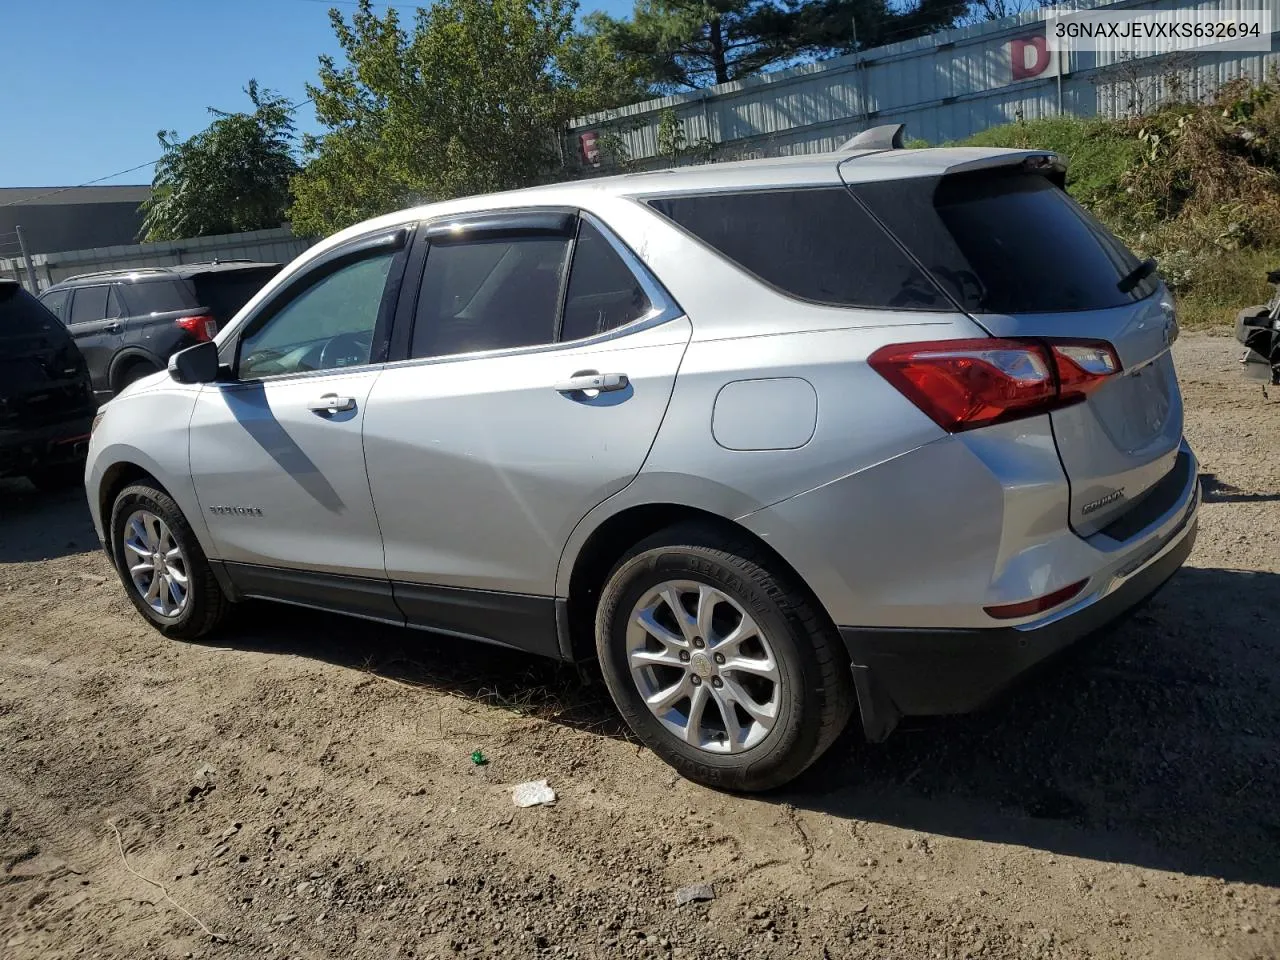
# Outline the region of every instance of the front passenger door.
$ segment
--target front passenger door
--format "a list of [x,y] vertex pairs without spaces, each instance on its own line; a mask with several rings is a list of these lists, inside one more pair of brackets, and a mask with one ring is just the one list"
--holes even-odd
[[101,398],[111,396],[110,373],[111,362],[123,342],[123,309],[112,284],[75,287],[68,312],[68,330],[88,365],[95,393]]
[[385,583],[381,537],[365,471],[362,439],[366,402],[385,356],[386,336],[403,266],[405,230],[368,238],[327,254],[287,284],[243,323],[230,347],[231,376],[201,389],[189,430],[191,470],[210,533],[231,577],[243,591],[325,607],[348,607],[371,616],[399,620]]

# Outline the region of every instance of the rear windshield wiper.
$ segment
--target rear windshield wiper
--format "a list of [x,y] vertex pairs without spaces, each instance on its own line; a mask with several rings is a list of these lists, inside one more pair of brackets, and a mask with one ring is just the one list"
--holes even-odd
[[1129,293],[1143,281],[1155,273],[1157,269],[1157,261],[1153,258],[1148,258],[1144,260],[1118,281],[1117,286],[1121,293]]

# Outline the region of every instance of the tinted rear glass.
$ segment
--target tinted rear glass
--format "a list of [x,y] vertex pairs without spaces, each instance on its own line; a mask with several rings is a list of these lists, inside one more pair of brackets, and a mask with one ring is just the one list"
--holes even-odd
[[145,316],[156,313],[164,313],[190,309],[196,305],[193,293],[183,279],[165,279],[163,280],[136,282],[126,285],[123,292],[129,314],[133,316]]
[[651,310],[651,304],[640,283],[602,234],[588,222],[582,221],[575,244],[561,330],[561,340],[574,340],[603,333],[642,317]]
[[946,299],[843,187],[677,197],[651,201],[652,207],[760,279],[786,293],[808,300],[843,306],[921,310],[953,309]]
[[199,304],[210,310],[221,326],[234,316],[281,268],[267,267],[199,274],[192,278]]
[[1153,276],[1128,293],[1121,293],[1117,282],[1139,264],[1135,256],[1057,186],[1041,175],[1010,171],[862,183],[850,187],[968,311],[976,313],[1030,313],[1091,310],[1120,306],[1151,295],[1158,282]]
[[25,290],[14,284],[0,283],[0,340],[12,337],[39,335],[48,336],[54,333],[60,341],[65,338],[61,323],[54,315]]

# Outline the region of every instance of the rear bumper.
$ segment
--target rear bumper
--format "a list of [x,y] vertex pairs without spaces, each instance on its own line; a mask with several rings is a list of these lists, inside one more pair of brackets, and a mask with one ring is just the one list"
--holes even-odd
[[1187,512],[1184,522],[1141,567],[1113,583],[1113,588],[1042,623],[1018,627],[944,630],[841,627],[840,631],[853,663],[864,727],[870,740],[884,739],[901,715],[931,715],[964,713],[983,705],[1031,669],[1087,635],[1131,613],[1155,593],[1183,565],[1194,545],[1199,517],[1193,508]]
[[0,477],[26,474],[32,470],[83,461],[86,456],[93,415],[89,414],[39,428],[20,430],[0,430]]

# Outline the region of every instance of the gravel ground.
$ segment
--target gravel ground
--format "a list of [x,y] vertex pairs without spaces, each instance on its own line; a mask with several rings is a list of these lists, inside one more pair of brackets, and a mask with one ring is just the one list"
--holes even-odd
[[[19,482],[0,484],[0,948],[3,958],[457,957],[1096,958],[1262,958],[1280,955],[1280,403],[1237,375],[1233,340],[1188,334],[1177,345],[1191,434],[1206,473],[1200,537],[1189,566],[1135,618],[980,715],[911,725],[874,748],[849,735],[787,792],[756,798],[720,794],[686,783],[625,735],[601,688],[554,664],[345,619],[266,605],[241,607],[232,627],[204,646],[169,643],[141,624],[99,552],[80,496],[41,497]],[[514,808],[511,786],[546,777],[560,796],[553,806]],[[675,889],[696,882],[713,883],[715,899],[676,907]]]

